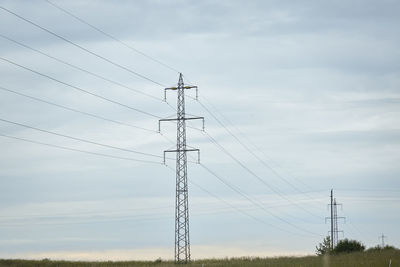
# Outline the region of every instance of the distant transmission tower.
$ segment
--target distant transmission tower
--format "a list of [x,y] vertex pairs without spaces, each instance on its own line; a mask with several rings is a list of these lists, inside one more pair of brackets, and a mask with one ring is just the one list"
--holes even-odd
[[177,121],[177,138],[176,149],[164,151],[164,164],[165,162],[165,154],[168,152],[172,152],[176,153],[176,191],[175,214],[175,263],[188,263],[190,259],[189,218],[188,197],[187,168],[187,152],[192,151],[196,151],[198,154],[198,162],[200,158],[200,150],[193,148],[187,148],[186,141],[186,121],[189,120],[203,119],[203,130],[204,128],[204,117],[185,117],[185,90],[195,88],[196,90],[196,100],[197,98],[197,86],[185,86],[183,80],[182,74],[180,73],[177,87],[165,88],[164,95],[164,100],[166,100],[166,90],[177,90],[177,118],[171,119],[163,119],[159,120],[159,132],[160,130],[160,122],[165,121]]
[[384,239],[388,237],[386,236],[382,233],[382,234],[383,235],[379,236],[379,240],[380,238],[382,243],[381,244],[382,248],[386,247],[385,246],[385,244]]
[[330,200],[330,204],[327,205],[330,206],[330,210],[331,216],[325,218],[325,223],[327,219],[330,219],[331,229],[329,232],[331,236],[331,249],[335,248],[338,243],[339,239],[338,234],[339,232],[343,233],[343,231],[339,231],[338,228],[338,219],[342,219],[345,220],[345,217],[338,217],[337,214],[337,206],[342,206],[342,204],[340,204],[336,203],[336,199],[333,196],[333,188],[331,191]]

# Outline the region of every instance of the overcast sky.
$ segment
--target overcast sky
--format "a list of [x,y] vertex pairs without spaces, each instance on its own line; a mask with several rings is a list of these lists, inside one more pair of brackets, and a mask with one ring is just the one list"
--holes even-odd
[[[0,258],[35,258],[105,260],[173,258],[175,185],[174,160],[167,160],[168,168],[161,164],[163,151],[174,146],[176,131],[173,124],[162,124],[161,134],[157,133],[159,118],[174,117],[176,92],[167,92],[168,104],[162,101],[165,86],[176,85],[179,71],[183,73],[185,82],[199,86],[199,102],[194,100],[195,91],[187,91],[186,113],[206,117],[206,132],[201,133],[201,122],[189,122],[188,145],[201,149],[201,165],[189,163],[190,235],[193,259],[213,257],[296,255],[314,254],[316,246],[331,229],[324,219],[330,215],[327,207],[331,187],[339,204],[338,215],[347,218],[338,224],[343,237],[360,240],[369,247],[380,244],[379,235],[387,235],[386,243],[400,247],[400,180],[400,41],[400,3],[396,1],[80,1],[53,1],[60,7],[131,46],[135,51],[104,35],[45,1],[1,0],[0,19],[0,145]],[[112,146],[161,156],[155,157],[118,150],[50,134],[27,126]],[[69,43],[65,39],[124,67],[118,67]],[[125,105],[118,105],[81,91],[77,88]],[[202,167],[210,169],[230,187]],[[32,25],[10,12],[37,24]],[[38,25],[62,37],[55,37]],[[152,161],[146,163],[125,158]]]

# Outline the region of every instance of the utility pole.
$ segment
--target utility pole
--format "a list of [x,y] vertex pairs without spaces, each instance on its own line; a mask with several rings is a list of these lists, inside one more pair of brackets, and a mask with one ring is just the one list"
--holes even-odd
[[164,100],[166,100],[166,94],[167,90],[173,90],[177,91],[177,117],[173,119],[159,119],[159,132],[160,130],[160,122],[165,121],[177,121],[177,137],[176,150],[164,150],[164,165],[165,163],[165,154],[168,152],[172,152],[176,153],[176,189],[175,212],[175,263],[188,263],[191,257],[190,250],[189,227],[188,187],[187,179],[187,152],[194,151],[198,153],[198,164],[200,159],[200,150],[193,148],[187,148],[186,141],[186,121],[189,120],[203,119],[203,131],[204,129],[204,117],[186,117],[185,108],[185,90],[194,88],[196,91],[196,100],[197,98],[197,86],[185,86],[183,80],[182,74],[180,72],[177,87],[164,88]]
[[335,247],[338,243],[339,239],[338,234],[340,232],[344,233],[343,231],[339,231],[338,228],[338,219],[342,219],[345,220],[345,217],[338,217],[337,214],[337,206],[341,206],[342,208],[342,204],[340,204],[336,203],[336,199],[333,196],[333,189],[331,189],[330,200],[330,204],[327,205],[330,207],[330,212],[331,216],[325,218],[325,223],[327,219],[331,219],[330,220],[331,225],[330,226],[331,230],[329,231],[331,238],[331,249],[335,248]]
[[384,239],[388,237],[386,236],[384,236],[383,232],[381,236],[379,236],[379,239],[383,240],[382,241],[382,250],[385,246]]

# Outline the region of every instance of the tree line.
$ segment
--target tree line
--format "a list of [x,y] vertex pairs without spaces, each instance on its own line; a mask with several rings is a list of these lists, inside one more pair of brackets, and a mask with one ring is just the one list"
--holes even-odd
[[[319,243],[316,247],[316,254],[318,255],[333,254],[343,253],[360,252],[365,251],[366,248],[364,244],[363,245],[360,241],[347,239],[340,240],[336,246],[332,248],[330,236],[328,236],[323,239],[322,243]],[[378,245],[378,246],[373,247],[366,250],[369,251],[375,251],[397,249],[393,246],[391,246],[387,245],[383,247]]]

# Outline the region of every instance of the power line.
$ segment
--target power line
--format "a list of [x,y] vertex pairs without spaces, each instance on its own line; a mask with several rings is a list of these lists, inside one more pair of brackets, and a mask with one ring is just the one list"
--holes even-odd
[[[99,216],[119,213],[124,212],[132,212],[152,210],[160,210],[172,207],[172,205],[163,205],[165,206],[151,207],[142,207],[119,209],[114,209],[106,211],[90,211],[68,212],[58,212],[56,213],[52,212],[51,214],[52,216],[71,217],[69,216],[78,217],[82,217],[86,215],[95,216]],[[15,215],[4,215],[4,214],[0,216],[0,220],[5,219],[14,219],[37,218],[42,218],[46,216],[47,215],[41,214],[33,214],[19,215],[21,216]]]
[[[101,56],[97,55],[90,51],[85,49],[82,47],[69,41],[61,36],[60,36],[49,31],[36,24],[33,23],[8,10],[4,8],[0,7],[3,9],[30,23],[41,28],[41,29],[53,34],[54,35],[82,49],[107,61],[111,63],[113,62],[109,61]],[[162,86],[162,85],[147,78],[136,73],[134,74],[138,75],[139,75],[139,76],[155,83]],[[285,222],[291,224],[289,225],[295,226],[295,225],[290,223],[283,219],[278,217],[275,217]],[[33,129],[38,130],[37,128],[31,127],[28,126],[28,127]],[[6,120],[0,119],[1,120],[5,122],[11,122]],[[78,139],[74,138],[73,139],[82,141],[82,139]],[[123,67],[118,64],[116,66]],[[16,124],[21,126],[22,126],[22,124]],[[42,144],[46,145],[50,145],[48,144],[46,144],[42,143]],[[50,1],[46,1],[48,2],[52,4]],[[11,123],[15,124],[17,123],[12,122]],[[60,135],[66,137],[68,136]],[[312,232],[307,231],[307,232],[312,233]],[[78,150],[73,150],[76,151],[80,151]],[[51,132],[45,131],[49,133]],[[108,146],[106,147],[110,147],[112,146]],[[98,146],[98,143],[94,143],[97,144]],[[61,148],[63,147],[58,147]],[[103,154],[98,154],[101,155]],[[302,230],[305,231],[307,230]]]
[[[213,115],[209,109],[207,109],[205,105],[198,100],[199,104],[205,109],[206,109],[211,116],[241,145],[260,162],[266,167],[276,176],[282,180],[290,186],[295,190],[307,196],[309,196],[307,194],[291,183],[281,175],[271,166],[256,154],[244,143],[228,128],[215,116]],[[214,108],[215,111],[239,132],[242,136],[243,137],[257,150],[265,155],[265,153],[246,136],[236,127],[233,124],[230,120],[215,108],[209,100],[207,100],[203,95],[202,97],[203,99],[207,101],[210,106]],[[299,179],[295,179],[298,181],[304,186],[310,188],[310,187]]]
[[[246,166],[242,163],[236,158],[205,131],[203,131],[211,141],[221,149],[225,153],[229,156],[244,169],[255,177],[266,186],[274,192],[286,200],[292,203],[309,214],[317,218],[321,219],[322,217],[313,213],[289,199],[281,192],[270,185],[263,179],[252,171]],[[264,165],[270,169],[276,176],[280,178],[293,187],[298,191],[305,195],[305,193],[298,189],[288,181],[285,179],[270,166],[264,161],[260,158],[246,145],[229,130],[210,110],[202,103],[198,99],[198,102],[217,122],[245,148],[249,152]],[[308,198],[312,198],[308,196]]]
[[359,233],[355,235],[358,235],[360,237],[365,238],[363,239],[368,238],[371,243],[375,242],[371,239],[370,235],[371,234],[367,232],[369,231],[365,231],[359,226],[362,226],[358,224],[356,225],[353,224],[351,219],[347,219],[347,218],[349,218],[345,212],[346,211],[342,211],[342,212],[345,216],[344,217],[348,220],[346,220],[346,224],[351,226],[354,230],[358,232]]
[[[148,163],[161,164],[158,162],[141,160],[116,156],[109,155],[100,153],[87,151],[61,146],[45,143],[17,137],[1,134],[0,135],[1,136],[14,139],[32,143],[51,147],[67,150],[78,152],[95,155],[111,158],[126,160],[144,162],[144,163]],[[239,209],[232,205],[228,202],[221,200],[225,203],[244,214],[258,221],[268,225],[273,226],[284,231],[289,232],[278,227],[257,218]],[[215,195],[196,184],[197,188],[198,187],[210,194],[216,197]],[[193,181],[192,184],[195,184]]]
[[18,137],[7,135],[0,133],[0,137],[1,136],[8,138],[17,140],[31,143],[50,147],[82,153],[111,158],[123,160],[133,161],[145,163],[160,164],[162,164],[160,162],[144,160],[131,158],[116,156],[101,153],[88,151],[84,150],[78,149],[62,146],[46,143]]
[[[295,229],[303,231],[313,235],[320,236],[319,234],[309,231],[298,226],[276,215],[267,209],[261,204],[252,199],[246,194],[234,186],[229,183],[224,179],[218,175],[213,171],[209,168],[203,164],[200,164],[201,168],[202,167],[208,172],[228,187],[232,190],[239,194],[246,199],[270,215],[279,220],[295,228]],[[293,233],[296,234],[298,233]]]
[[[237,207],[233,205],[227,201],[219,197],[203,187],[196,183],[191,180],[189,180],[189,183],[197,187],[209,195],[237,211],[245,215],[246,216],[251,218],[256,221],[278,229],[284,232],[292,233],[293,234],[297,234],[291,232],[272,224],[260,219],[259,218],[254,216],[249,213],[244,211],[244,210]],[[169,166],[166,165],[167,168],[174,172],[175,172],[175,170]],[[224,183],[226,185],[229,187],[228,185]],[[231,189],[235,190],[232,188],[231,188]]]
[[88,53],[109,63],[126,71],[135,75],[136,76],[151,82],[155,84],[160,86],[165,87],[164,85],[139,73],[117,63],[90,50],[64,37],[47,29],[47,28],[43,27],[32,21],[27,19],[20,15],[4,7],[0,6],[0,8],[7,12],[32,25],[68,43]]
[[[149,163],[153,163],[160,164],[159,162],[155,162],[128,158],[113,156],[99,153],[95,152],[86,151],[55,145],[40,142],[16,137],[9,136],[2,134],[1,135],[10,138],[27,142],[58,148],[79,152],[107,157],[121,159],[137,161]],[[80,141],[107,147],[131,152],[143,154],[144,153],[139,152],[115,147],[98,143],[60,134],[22,124],[13,122],[6,120],[0,118],[1,121],[10,123],[44,132],[54,134],[60,136],[69,138]],[[297,227],[289,222],[279,217],[268,211],[262,206],[258,203],[253,201],[246,195],[228,183],[208,168],[203,165],[201,166],[220,180],[226,185],[235,191],[243,196],[252,203],[256,205],[273,216],[301,230],[301,228]],[[144,154],[154,156],[158,158],[159,156],[146,153]],[[310,232],[306,230],[302,231]]]
[[157,133],[159,132],[153,130],[141,127],[110,119],[97,115],[72,108],[62,105],[46,100],[35,97],[18,92],[4,87],[0,86],[0,90],[6,91],[11,93],[25,97],[33,100],[51,105],[67,110],[81,114],[99,119],[117,124],[127,126],[133,128],[139,129],[150,132]]
[[121,44],[131,50],[155,62],[175,72],[180,73],[180,71],[156,59],[133,47],[133,46],[126,43],[112,35],[97,27],[67,10],[52,2],[48,0],[44,0],[47,2],[51,5],[72,17],[84,24],[88,26],[105,36]]
[[66,138],[82,142],[96,145],[108,148],[110,148],[122,151],[129,152],[142,155],[159,158],[164,158],[161,156],[149,153],[123,148],[105,144],[100,143],[80,138],[67,135],[47,130],[42,129],[24,124],[0,118],[0,121],[19,126],[31,129],[49,134]]
[[[230,186],[228,185],[229,183],[225,181],[226,182],[220,181],[223,182],[226,186],[230,187],[230,188],[238,193],[233,185]],[[170,141],[171,143],[173,142],[169,139],[166,140]],[[258,203],[262,203],[262,202],[256,199],[258,201],[260,202]],[[192,161],[192,163],[197,163],[193,161]],[[288,204],[291,205],[293,205],[293,203]],[[216,175],[215,171],[214,174]],[[167,167],[171,168],[168,166],[167,166]],[[269,208],[269,207],[270,206],[266,207]],[[192,128],[194,127],[189,127]],[[222,179],[221,176],[220,178]],[[278,205],[281,206],[283,205]],[[196,129],[195,127],[194,129]],[[294,216],[293,218],[295,218]]]
[[2,34],[0,34],[0,37],[14,43],[31,50],[36,52],[42,55],[52,59],[58,62],[85,73],[103,80],[113,84],[124,88],[149,97],[153,99],[163,101],[163,99],[154,96],[141,91],[130,87],[100,75],[92,72],[86,69],[82,68],[63,60],[48,54],[25,44],[13,39]]
[[131,219],[136,219],[135,222],[144,222],[158,220],[163,220],[168,218],[171,216],[166,216],[160,217],[159,214],[150,215],[150,217],[147,213],[147,215],[140,215],[128,216],[117,218],[112,218],[99,220],[99,218],[98,218],[94,220],[66,221],[62,222],[48,222],[41,220],[39,220],[35,222],[28,222],[24,221],[20,223],[16,223],[14,222],[9,224],[0,222],[0,223],[2,227],[6,226],[11,227],[26,226],[27,222],[30,225],[34,224],[35,225],[60,225],[87,224],[102,223],[119,222],[128,220],[132,222],[133,220]]
[[203,133],[218,147],[226,154],[232,159],[240,166],[254,177],[271,190],[277,194],[282,198],[288,201],[297,207],[301,209],[311,215],[320,219],[321,217],[313,213],[301,206],[294,202],[283,194],[283,193],[276,189],[270,185],[263,179],[244,164],[228,151],[221,145],[210,135],[206,132]]
[[[142,221],[159,220],[170,218],[169,213],[163,212],[155,214],[133,214],[121,215],[107,219],[106,217],[112,213],[115,213],[112,211],[110,212],[81,212],[65,214],[66,213],[57,214],[51,213],[51,217],[57,217],[61,216],[63,219],[67,216],[70,220],[65,221],[61,223],[53,221],[46,221],[46,219],[52,219],[45,215],[38,215],[16,216],[1,216],[0,221],[1,226],[6,227],[16,227],[23,226],[27,224],[42,225],[53,225],[76,224],[80,224],[100,222],[102,223],[109,222],[117,222],[126,220],[130,220],[136,222]],[[191,215],[193,216],[197,216],[217,214],[221,214],[221,212],[230,212],[233,210],[207,210],[209,211],[198,212]],[[101,216],[106,219],[98,220],[88,220],[88,217],[97,216]],[[264,223],[269,224],[262,220],[249,214],[251,216],[256,220]],[[145,208],[148,209],[161,209],[164,207],[158,207],[156,208]],[[236,208],[233,205],[232,208]],[[76,218],[79,221],[75,221]]]
[[[7,135],[0,133],[0,137],[1,136],[12,139],[31,143],[65,150],[82,153],[93,155],[122,160],[134,161],[139,162],[156,164],[160,164],[160,162],[143,160],[124,157],[116,156],[95,152],[88,151],[62,146],[36,141],[29,139],[23,138]],[[294,234],[298,234],[289,231],[267,222],[260,219],[248,213],[243,210],[238,208],[230,203],[220,198],[214,194],[192,181],[189,182],[215,198],[241,213],[257,221],[262,223],[276,228],[282,231]],[[171,168],[172,167],[166,166],[167,167],[174,172],[176,171]]]
[[[63,37],[52,32],[30,21],[2,7],[1,8],[10,13],[15,15],[20,18],[32,24],[33,25],[38,27],[45,31],[50,33],[62,39],[67,42],[72,44],[86,51],[87,52],[99,57],[104,60],[108,61],[108,62],[113,64],[114,63],[110,61],[103,57],[92,52],[91,51],[84,48],[83,47],[76,44]],[[162,85],[147,78],[137,73],[134,73],[137,75],[148,80],[158,84],[162,86]],[[124,68],[124,67],[120,65],[115,63],[114,65]],[[4,119],[3,121],[5,121]]]
[[54,81],[72,88],[95,97],[99,98],[108,102],[119,105],[138,112],[152,117],[159,118],[161,118],[158,116],[150,113],[133,107],[127,105],[119,102],[94,93],[76,86],[70,84],[62,81],[50,76],[37,71],[9,60],[2,57],[0,57],[0,59],[13,65],[24,69],[34,73],[41,76],[49,79]]
[[[253,156],[261,163],[271,171],[274,175],[282,180],[293,188],[298,192],[306,196],[312,200],[314,200],[304,192],[296,187],[281,175],[274,169],[256,154],[244,143],[215,116],[202,102],[198,100],[198,103],[216,120],[233,138],[243,147]],[[278,194],[282,196],[282,192],[276,192],[277,190],[273,188],[262,179],[262,183],[266,185],[272,190]],[[307,210],[305,211],[315,217],[321,218],[321,217],[312,213]],[[224,152],[227,153],[227,152],[224,148]],[[243,163],[241,166],[244,167]],[[218,144],[218,145],[222,147],[222,146]],[[304,208],[301,209],[305,210]]]

